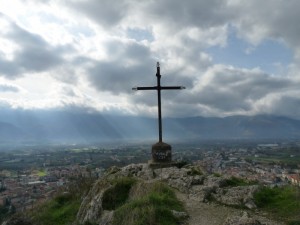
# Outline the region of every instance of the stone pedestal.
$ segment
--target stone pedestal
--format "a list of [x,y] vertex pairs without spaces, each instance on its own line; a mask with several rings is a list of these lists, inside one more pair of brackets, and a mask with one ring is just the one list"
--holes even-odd
[[153,163],[167,163],[172,161],[172,154],[171,149],[172,151],[171,145],[167,144],[163,142],[158,142],[152,146],[152,159]]
[[171,167],[177,166],[180,164],[177,162],[172,161],[172,149],[171,145],[167,144],[163,142],[158,142],[152,146],[152,160],[149,161],[148,164],[150,168],[155,169]]

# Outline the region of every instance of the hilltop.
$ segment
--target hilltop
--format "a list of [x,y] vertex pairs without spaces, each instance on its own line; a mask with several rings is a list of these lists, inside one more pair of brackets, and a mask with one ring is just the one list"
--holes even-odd
[[[270,219],[271,214],[259,209],[255,195],[263,189],[256,184],[234,178],[224,178],[217,175],[203,174],[199,167],[190,165],[179,168],[175,167],[156,169],[149,168],[148,164],[132,164],[122,168],[114,167],[110,168],[102,178],[94,182],[91,188],[81,193],[72,191],[63,193],[44,205],[37,207],[26,216],[18,215],[1,225],[16,225],[20,224],[33,225],[67,224],[80,225],[122,225],[157,224],[222,225],[281,225],[286,224]],[[292,222],[288,224],[298,224]]]

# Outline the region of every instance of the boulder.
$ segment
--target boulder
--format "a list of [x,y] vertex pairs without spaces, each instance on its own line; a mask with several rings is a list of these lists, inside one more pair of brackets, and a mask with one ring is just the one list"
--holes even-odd
[[215,177],[214,175],[210,175],[209,177],[208,175],[204,181],[204,185],[210,187],[224,187],[226,184],[226,179],[221,177]]
[[175,218],[182,220],[186,219],[190,216],[185,212],[180,212],[175,210],[171,210],[171,212]]
[[218,202],[226,205],[233,206],[245,206],[252,209],[257,207],[253,201],[253,195],[255,191],[257,191],[258,187],[257,185],[253,185],[251,186],[242,186],[226,188],[217,188],[216,193],[212,193],[213,198]]
[[103,195],[107,189],[109,189],[112,185],[105,179],[99,179],[94,185],[88,194],[84,198],[80,206],[79,210],[77,214],[77,221],[81,224],[83,224],[89,222],[93,222],[98,221],[101,217],[103,210],[102,205],[102,201]]
[[223,225],[261,225],[263,224],[259,221],[253,218],[251,218],[247,212],[243,212],[242,215],[234,216],[231,217],[227,219]]
[[2,223],[1,225],[33,225],[33,224],[30,219],[24,216],[21,216],[15,215],[13,216],[7,220]]
[[110,225],[112,224],[114,211],[110,211],[104,210],[102,215],[98,223],[100,225]]

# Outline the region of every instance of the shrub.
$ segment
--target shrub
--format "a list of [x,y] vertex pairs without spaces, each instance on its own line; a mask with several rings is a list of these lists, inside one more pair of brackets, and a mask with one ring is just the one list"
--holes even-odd
[[192,176],[199,175],[203,175],[202,171],[200,169],[193,167],[191,167],[190,171],[187,172],[188,175]]
[[[174,217],[174,216],[170,210],[183,211],[183,207],[181,203],[177,199],[174,192],[166,185],[162,183],[154,183],[149,189],[147,194],[144,194],[140,196],[135,196],[135,198],[122,206],[115,211],[113,221],[113,225],[143,225],[147,224],[164,225],[175,225],[179,223],[179,219]],[[138,191],[138,193],[144,193]]]
[[225,185],[223,186],[227,187],[226,186],[230,187],[245,186],[257,184],[257,182],[253,181],[248,181],[241,178],[233,177],[230,178],[225,180]]
[[119,178],[112,181],[113,186],[105,191],[103,195],[102,206],[104,210],[113,210],[124,204],[128,197],[130,189],[135,182],[136,181],[132,178],[125,177],[123,178]]
[[32,218],[34,222],[40,225],[54,225],[52,224],[60,225],[64,225],[71,224],[76,218],[76,216],[80,206],[80,200],[69,194],[64,194],[56,196],[53,200],[48,201],[39,207],[38,208],[37,206],[33,212]]
[[288,225],[300,225],[300,220],[296,221],[292,221],[288,222]]
[[277,187],[273,188],[267,187],[262,187],[259,191],[254,194],[254,199],[257,206],[266,210],[271,213],[275,216],[283,219],[290,218],[289,225],[294,225],[299,224],[300,218],[300,205],[299,188],[290,186],[286,186],[284,187]]
[[216,177],[221,177],[221,174],[217,173],[213,173],[213,176]]

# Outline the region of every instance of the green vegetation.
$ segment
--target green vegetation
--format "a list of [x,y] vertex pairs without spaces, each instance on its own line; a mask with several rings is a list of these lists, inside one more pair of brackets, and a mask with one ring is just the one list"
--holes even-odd
[[181,168],[189,164],[188,163],[187,161],[180,161],[176,163],[176,167],[179,168]]
[[288,225],[300,225],[300,221],[290,221],[289,220]]
[[[297,167],[298,163],[299,165],[300,158],[299,151],[288,151],[286,148],[285,151],[277,152],[271,152],[265,151],[266,154],[258,157],[247,157],[246,159],[251,161],[255,161],[260,163],[271,164],[281,164],[293,167]],[[293,155],[293,157],[290,156]]]
[[243,186],[254,185],[258,183],[255,181],[248,181],[241,178],[234,177],[230,177],[232,178],[226,179],[226,182],[224,186],[227,187],[232,187]]
[[213,176],[216,177],[221,177],[222,175],[218,173],[214,172],[216,173],[213,173]]
[[42,177],[47,175],[46,171],[42,169],[43,170],[39,170],[37,174],[39,177]]
[[76,215],[79,209],[80,205],[80,199],[77,198],[70,194],[61,194],[56,197],[45,204],[44,204],[38,208],[38,212],[34,214],[32,218],[33,222],[34,222],[40,225],[52,225],[54,224],[59,225],[63,225],[72,224],[76,218]]
[[291,186],[286,186],[284,187],[274,187],[276,188],[264,187],[254,195],[254,199],[257,206],[269,212],[280,219],[288,221],[289,225],[300,225],[300,192],[299,188]]
[[14,214],[16,212],[16,208],[12,205],[10,200],[7,198],[6,198],[3,203],[3,205],[0,205],[0,223],[5,219],[10,216]]
[[136,181],[132,178],[125,177],[123,178],[116,179],[112,181],[113,186],[104,192],[102,206],[104,210],[113,210],[124,204],[128,197],[129,193],[130,190],[132,186]]
[[191,170],[186,173],[191,176],[199,175],[203,175],[202,171],[198,168],[192,167],[189,169]]
[[147,184],[147,186],[140,185],[140,186],[134,190],[133,199],[132,199],[120,207],[116,209],[113,220],[113,225],[144,225],[148,224],[163,225],[175,225],[179,223],[179,219],[174,217],[171,210],[184,211],[182,203],[178,201],[176,197],[174,192],[165,184],[159,182],[151,184]]
[[90,179],[82,178],[70,182],[66,188],[69,192],[63,192],[59,194],[51,200],[48,201],[40,205],[37,205],[34,209],[29,215],[33,223],[33,224],[44,225],[70,225],[76,220],[76,216],[80,206],[82,200],[82,196],[89,191],[93,182]]

